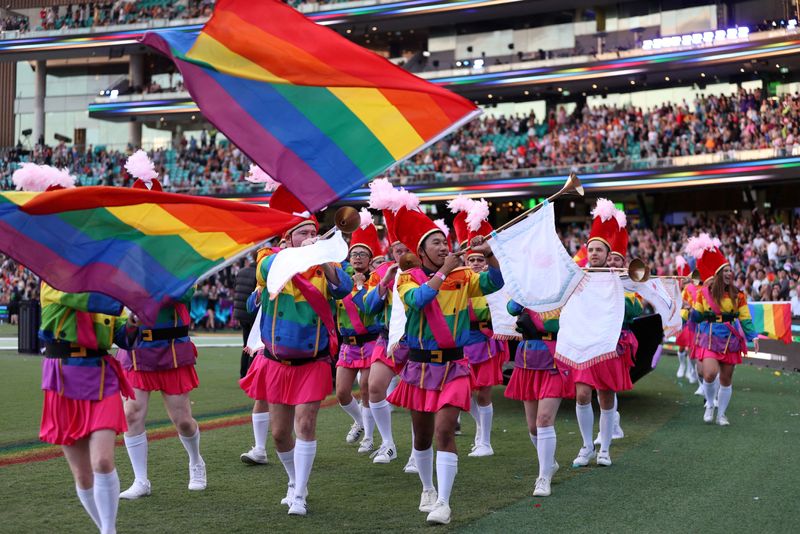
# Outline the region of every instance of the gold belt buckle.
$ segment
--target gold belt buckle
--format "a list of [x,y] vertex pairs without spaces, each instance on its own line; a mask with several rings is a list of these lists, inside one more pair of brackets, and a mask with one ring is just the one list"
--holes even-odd
[[142,330],[142,341],[148,342],[152,342],[153,340],[153,331],[149,329],[145,330]]
[[443,361],[443,351],[441,350],[432,350],[431,353],[431,363],[442,363]]
[[356,345],[358,344],[356,336],[351,336],[347,338],[347,344],[352,345]]
[[545,341],[550,341],[553,339],[553,335],[552,333],[548,333],[544,335],[543,335],[541,339]]
[[70,357],[87,357],[86,347],[73,344],[70,348]]

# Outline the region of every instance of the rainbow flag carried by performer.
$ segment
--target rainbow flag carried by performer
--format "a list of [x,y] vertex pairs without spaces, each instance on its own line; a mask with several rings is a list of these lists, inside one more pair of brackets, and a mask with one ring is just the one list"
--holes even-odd
[[780,340],[787,344],[792,343],[791,328],[791,323],[792,319],[790,302],[748,302],[748,305],[755,330],[767,336],[768,338]]
[[233,261],[299,222],[299,218],[279,211],[254,205],[209,198],[112,187],[86,187],[43,193],[0,192],[0,251],[28,268],[53,287],[66,292],[99,292],[119,300],[137,314],[147,324],[155,324],[159,308],[166,303],[180,299],[202,277]]
[[387,60],[310,21],[294,9],[277,0],[219,0],[212,17],[197,36],[179,32],[146,33],[141,41],[170,57],[183,75],[184,83],[205,117],[271,176],[282,183],[312,211],[318,211],[481,113],[470,101],[401,69]]

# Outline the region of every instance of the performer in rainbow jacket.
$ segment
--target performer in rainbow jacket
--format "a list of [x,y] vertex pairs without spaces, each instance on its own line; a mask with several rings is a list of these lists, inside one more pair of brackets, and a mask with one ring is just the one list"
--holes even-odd
[[518,317],[517,326],[523,337],[516,350],[513,372],[505,393],[506,397],[523,402],[530,438],[537,452],[539,467],[539,472],[532,495],[542,497],[551,495],[551,480],[559,468],[555,455],[557,440],[555,429],[555,418],[562,399],[574,399],[575,387],[571,370],[562,362],[554,359],[560,309],[548,312],[538,313],[526,308],[512,300],[508,304],[508,313]]
[[[288,475],[287,496],[280,502],[289,506],[289,515],[307,515],[307,486],[316,453],[316,421],[321,401],[332,391],[331,356],[338,354],[334,315],[335,301],[348,295],[352,288],[352,280],[338,264],[322,264],[294,276],[271,301],[265,289],[261,297],[262,315],[260,324],[262,341],[265,346],[263,354],[254,359],[246,376],[240,381],[240,385],[251,398],[264,399],[269,403],[270,423],[277,453]],[[284,234],[287,249],[313,244],[317,240],[318,222],[288,190],[281,186],[271,196],[270,207],[305,218]],[[258,284],[265,286],[271,265],[280,252],[262,257],[257,267]]]
[[[414,454],[423,488],[419,510],[428,513],[427,522],[447,524],[452,516],[449,501],[458,463],[455,440],[455,427],[460,410],[469,410],[470,398],[469,368],[463,350],[469,339],[469,299],[497,291],[504,284],[498,263],[484,239],[479,237],[473,241],[472,248],[488,257],[488,271],[477,273],[461,266],[460,258],[450,252],[446,236],[437,225],[421,212],[402,208],[397,213],[395,229],[398,239],[417,254],[421,265],[401,273],[397,287],[406,313],[406,341],[409,347],[409,359],[401,374],[401,382],[388,398],[391,403],[411,410],[414,433]],[[437,444],[436,464],[438,491],[433,486],[433,453],[432,444],[435,433]]]
[[[612,462],[609,451],[613,433],[616,409],[615,393],[632,389],[633,385],[630,376],[630,369],[638,344],[630,328],[631,321],[643,312],[641,300],[633,293],[625,292],[625,310],[622,330],[615,352],[598,358],[590,365],[571,368],[576,386],[576,416],[583,441],[583,445],[573,463],[573,467],[583,467],[588,465],[595,456],[598,466],[610,466]],[[587,244],[588,261],[589,267],[606,267],[617,235],[625,226],[624,214],[617,210],[611,202],[605,199],[599,199],[595,208],[592,212],[593,218],[590,234]],[[594,414],[591,402],[593,389],[597,391],[601,411],[599,428],[601,441],[599,455],[595,450],[591,437],[594,423]]]
[[[134,389],[135,397],[126,398],[124,404],[128,428],[124,436],[125,445],[131,462],[135,478],[130,488],[120,494],[120,498],[132,500],[151,494],[151,484],[148,477],[148,446],[145,425],[151,392],[161,392],[168,415],[178,431],[179,438],[189,456],[189,490],[204,490],[206,486],[206,467],[199,450],[200,434],[199,426],[192,416],[189,392],[198,387],[199,381],[195,368],[197,351],[189,336],[190,319],[188,306],[192,295],[190,290],[180,302],[163,307],[159,312],[156,325],[139,325],[135,343],[130,350],[120,349],[116,356],[122,365],[126,377]],[[132,188],[162,191],[162,187],[156,176],[154,167],[144,151],[139,150],[126,161],[126,168],[136,179]]]
[[[382,313],[369,310],[365,302],[365,297],[378,281],[372,276],[370,264],[374,255],[380,253],[380,244],[371,214],[365,209],[361,210],[361,226],[355,230],[351,236],[349,248],[349,260],[353,270],[353,289],[347,296],[337,302],[337,326],[342,340],[337,363],[336,380],[336,395],[341,407],[354,421],[346,437],[347,443],[354,443],[363,433],[363,437],[357,453],[370,453],[373,449],[373,439],[375,423],[369,404],[369,388],[370,368],[376,343],[384,327]],[[360,403],[353,398],[352,387],[360,371],[359,384],[362,398]]]
[[753,325],[745,294],[736,288],[731,267],[719,249],[720,242],[704,233],[689,239],[685,250],[697,259],[697,268],[704,285],[697,291],[689,318],[697,324],[696,331],[695,356],[702,366],[703,382],[706,404],[703,419],[706,423],[714,423],[715,379],[719,376],[718,408],[716,423],[722,427],[730,424],[726,412],[732,396],[732,378],[735,366],[742,363],[742,355],[747,352],[747,341],[753,341],[758,352],[758,334]]

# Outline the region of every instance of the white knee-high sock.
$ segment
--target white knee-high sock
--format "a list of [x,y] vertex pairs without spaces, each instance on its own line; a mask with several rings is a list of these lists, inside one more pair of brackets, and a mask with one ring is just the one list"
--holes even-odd
[[100,520],[102,534],[114,534],[116,531],[116,522],[120,490],[120,485],[117,470],[107,473],[94,473],[94,499]]
[[386,396],[388,397],[396,388],[399,384],[399,380],[400,380],[399,376],[396,375],[391,379],[387,388]]
[[345,412],[353,418],[354,422],[362,426],[364,424],[361,411],[360,406],[357,400],[354,397],[348,405],[340,405]]
[[617,395],[618,394],[614,393],[614,399],[613,408],[612,408],[614,412],[617,412],[618,410],[618,402]]
[[684,350],[678,350],[677,354],[679,361],[679,365],[681,365],[685,366],[686,364],[687,356],[687,352]]
[[417,450],[415,447],[412,452],[418,471],[419,477],[422,483],[423,491],[427,491],[435,489],[433,483],[433,448],[431,447],[425,450]]
[[186,437],[179,434],[180,441],[181,441],[189,456],[190,465],[204,464],[203,460],[200,454],[200,431],[199,424],[194,436]]
[[585,405],[577,404],[576,402],[576,417],[578,421],[579,428],[583,441],[583,448],[590,450],[594,448],[592,437],[594,418],[593,408],[591,403]]
[[475,396],[472,396],[470,406],[470,414],[474,420],[476,425],[476,432],[474,442],[477,445],[480,441],[480,424],[479,407]]
[[370,402],[370,409],[376,425],[381,436],[383,446],[394,446],[394,441],[392,431],[391,409],[389,402],[385,399],[376,403]]
[[454,482],[458,469],[458,458],[457,454],[449,452],[437,451],[436,456],[436,466],[438,489],[438,502],[449,504],[449,500]]
[[609,450],[613,435],[615,412],[613,409],[609,410],[605,410],[601,409],[599,425],[600,429],[600,436],[601,442],[599,451],[608,452]]
[[480,422],[480,443],[487,446],[491,446],[491,437],[493,414],[493,405],[489,404],[488,406],[478,406],[478,414]]
[[716,393],[715,382],[706,382],[704,378],[703,382],[703,386],[704,394],[706,401],[708,407],[714,407],[714,401]]
[[720,388],[720,381],[719,374],[716,375],[714,382],[714,398],[717,399],[718,397],[719,392]]
[[375,421],[373,417],[372,413],[369,407],[361,406],[362,419],[364,426],[364,440],[372,440],[374,435]]
[[557,440],[556,433],[553,425],[546,427],[537,427],[537,435],[538,439],[537,452],[539,464],[539,477],[551,477],[553,466],[555,462],[555,455]]
[[130,459],[136,480],[144,483],[148,481],[148,445],[146,431],[136,436],[124,436],[124,440],[128,455]]
[[261,450],[266,450],[266,443],[269,432],[270,418],[270,412],[264,412],[262,413],[252,413],[252,422],[255,446],[256,449]]
[[308,492],[307,487],[316,454],[317,446],[317,440],[305,441],[297,438],[295,448],[295,495],[306,496]]
[[718,407],[718,417],[725,416],[727,409],[731,399],[732,393],[732,385],[728,386],[720,386],[719,390]]
[[102,529],[100,518],[94,499],[94,488],[82,489],[76,485],[76,492],[81,503],[92,520],[96,525],[98,529]]
[[[538,450],[538,436],[537,434],[529,433],[529,436],[532,443],[534,447]],[[537,431],[538,433],[538,429],[537,427]]]
[[296,481],[295,474],[296,473],[294,456],[295,448],[285,452],[277,452],[278,457],[283,465],[286,472],[289,480],[289,484],[294,486]]

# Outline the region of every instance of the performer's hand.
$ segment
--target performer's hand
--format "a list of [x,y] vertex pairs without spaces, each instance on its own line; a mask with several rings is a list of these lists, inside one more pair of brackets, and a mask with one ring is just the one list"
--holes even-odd
[[381,282],[384,286],[388,285],[391,281],[395,279],[396,275],[399,265],[395,263],[388,268]]
[[439,271],[446,275],[453,271],[455,269],[462,266],[461,257],[451,253],[445,259],[444,263]]
[[352,278],[355,286],[361,288],[363,287],[366,281],[366,278],[364,274],[360,273],[355,273]]
[[491,256],[492,254],[491,248],[488,243],[486,239],[482,236],[475,236],[471,242],[471,249],[475,252],[481,253],[485,256]]
[[759,347],[759,338],[755,338],[753,341],[754,345],[754,349],[756,353],[758,353],[760,352]]
[[311,245],[317,242],[319,238],[319,236],[315,236],[317,237],[309,238],[305,239],[301,244],[301,247]]

